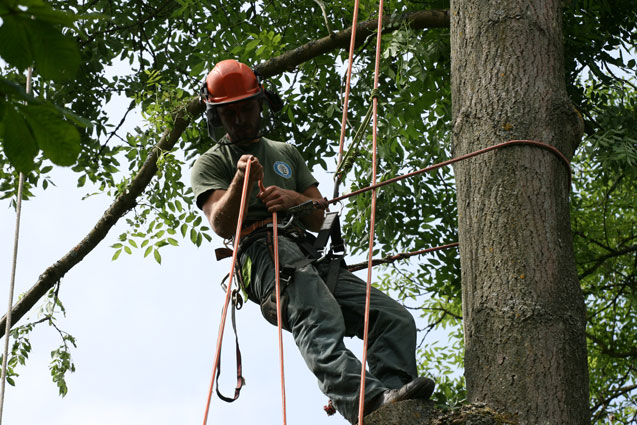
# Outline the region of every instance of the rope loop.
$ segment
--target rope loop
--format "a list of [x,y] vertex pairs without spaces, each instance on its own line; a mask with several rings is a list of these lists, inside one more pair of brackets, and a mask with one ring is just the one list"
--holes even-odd
[[373,101],[373,99],[378,99],[379,97],[379,89],[377,88],[373,88],[370,95],[369,100],[369,101]]

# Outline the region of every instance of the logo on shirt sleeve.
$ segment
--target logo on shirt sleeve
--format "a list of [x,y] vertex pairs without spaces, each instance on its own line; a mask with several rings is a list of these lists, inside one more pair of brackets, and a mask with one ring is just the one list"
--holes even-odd
[[276,161],[273,166],[275,173],[282,177],[288,179],[290,178],[292,174],[292,170],[290,166],[286,163],[281,161]]

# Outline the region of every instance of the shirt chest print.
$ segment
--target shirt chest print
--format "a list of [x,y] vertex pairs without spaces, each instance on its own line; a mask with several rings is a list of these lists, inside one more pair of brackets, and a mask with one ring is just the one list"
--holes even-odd
[[291,178],[292,172],[291,166],[282,161],[277,161],[273,164],[273,168],[276,174],[287,179]]

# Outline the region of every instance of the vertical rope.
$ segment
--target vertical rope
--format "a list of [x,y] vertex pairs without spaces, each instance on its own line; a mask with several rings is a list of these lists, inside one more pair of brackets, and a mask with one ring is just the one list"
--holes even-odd
[[[346,84],[343,107],[342,123],[340,136],[338,157],[337,162],[337,170],[340,166],[343,158],[345,131],[346,133],[346,126],[348,111],[348,105],[350,92],[352,68],[354,47],[355,47],[356,31],[358,16],[359,4],[359,0],[355,0],[350,45],[348,63],[348,67],[346,79]],[[335,184],[333,197],[338,197],[340,181],[338,179],[338,175],[335,175]]]
[[[12,265],[9,289],[8,303],[8,307],[6,315],[5,340],[1,375],[0,390],[0,425],[2,422],[8,363],[8,356],[10,337],[10,332],[12,324],[12,313],[16,271],[19,240],[19,236],[24,179],[24,175],[20,171],[18,182],[18,189],[16,205],[16,225],[15,229]],[[27,71],[26,92],[30,94],[32,90],[32,69],[30,66]]]
[[[282,321],[281,302],[280,297],[281,293],[280,284],[280,269],[279,256],[278,233],[278,217],[277,212],[272,212],[273,236],[273,251],[274,263],[276,304],[277,314],[278,340],[279,346],[280,368],[281,391],[282,397],[282,406],[283,424],[287,425],[286,412],[285,376],[284,371],[284,357],[282,331]],[[262,192],[266,190],[261,180],[259,182],[259,187]]]
[[273,244],[275,272],[275,287],[276,297],[277,319],[280,363],[280,372],[282,400],[283,425],[287,425],[286,414],[286,400],[285,387],[284,364],[284,357],[282,333],[282,321],[281,302],[280,297],[281,293],[280,284],[280,270],[279,257],[278,234],[278,223],[277,212],[272,212],[273,226]]
[[213,368],[203,422],[203,425],[207,424],[208,417],[215,378],[221,352],[221,347],[226,320],[229,303],[231,298],[232,286],[232,282],[234,274],[243,220],[247,207],[249,179],[251,166],[252,161],[248,161],[245,170],[241,201],[234,242],[234,247],[230,272],[227,287],[226,294],[218,336]]
[[[363,420],[365,400],[365,377],[367,358],[368,337],[371,294],[372,269],[376,208],[376,189],[373,189],[371,195],[371,210],[369,240],[368,268],[365,312],[363,342],[363,348],[360,392],[359,397],[359,404],[358,421],[359,425],[363,425]],[[377,96],[373,96],[373,122],[372,145],[372,185],[376,185],[377,173],[377,132],[378,120],[377,116],[378,100]],[[376,50],[374,83],[373,89],[375,93],[378,87],[381,45],[382,26],[383,14],[383,0],[380,0],[379,3]]]

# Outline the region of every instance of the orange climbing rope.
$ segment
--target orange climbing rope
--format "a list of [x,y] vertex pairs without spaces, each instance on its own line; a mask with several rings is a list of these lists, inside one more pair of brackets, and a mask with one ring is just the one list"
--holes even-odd
[[[342,121],[339,144],[339,150],[337,162],[337,170],[343,159],[344,143],[348,111],[348,106],[350,91],[353,59],[353,55],[355,44],[359,5],[359,0],[355,0],[353,16],[351,37],[350,42],[347,73],[346,76],[346,84],[343,105],[343,110]],[[333,197],[338,196],[339,186],[339,181],[338,178],[335,182]]]
[[[277,316],[278,338],[279,346],[280,368],[281,389],[282,397],[282,406],[283,424],[287,425],[286,412],[286,399],[285,386],[284,363],[283,338],[282,335],[282,318],[281,307],[280,268],[279,258],[278,237],[278,218],[277,213],[275,210],[272,214],[273,236],[273,249],[275,282],[276,304]],[[259,180],[259,187],[262,192],[266,190],[261,180]]]
[[445,166],[473,157],[501,148],[516,145],[526,145],[533,146],[547,150],[555,155],[566,165],[569,170],[569,187],[571,183],[571,176],[570,163],[564,154],[555,147],[539,141],[533,140],[509,140],[509,141],[494,145],[454,158],[405,174],[377,183],[371,185],[343,195],[339,196],[327,201],[328,204],[332,204],[368,191],[411,177],[438,169]]
[[232,284],[241,234],[241,230],[247,207],[249,179],[251,166],[252,161],[248,161],[246,165],[242,190],[241,200],[239,213],[234,241],[234,248],[232,256],[232,262],[227,285],[226,294],[219,331],[212,373],[203,422],[203,425],[207,424],[208,417],[213,389],[216,375],[219,366],[223,336],[226,321],[227,313],[232,291]]
[[[371,291],[373,249],[375,230],[376,202],[376,189],[372,189],[371,205],[369,245],[367,282],[364,326],[363,341],[363,350],[361,362],[361,379],[359,399],[358,421],[359,425],[363,425],[363,421],[365,400],[365,379],[367,356]],[[373,104],[372,161],[372,185],[376,185],[377,171],[377,130],[378,120],[377,116],[378,100],[375,95],[372,100]],[[380,61],[383,8],[383,0],[379,0],[376,52],[373,91],[376,92],[378,88]]]

